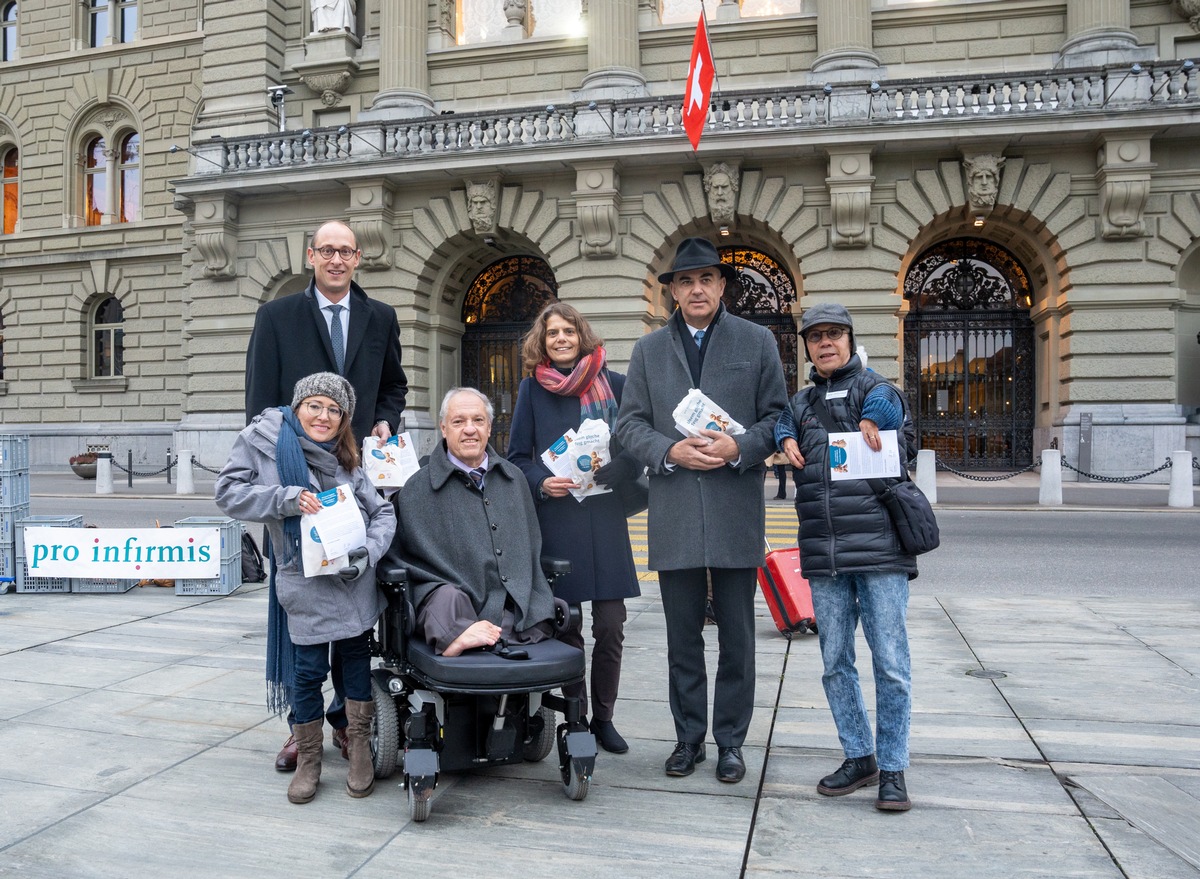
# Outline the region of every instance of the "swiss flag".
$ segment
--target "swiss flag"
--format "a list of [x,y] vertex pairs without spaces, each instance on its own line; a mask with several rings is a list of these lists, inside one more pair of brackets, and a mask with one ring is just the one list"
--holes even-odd
[[709,112],[709,105],[715,71],[713,59],[709,42],[705,17],[702,11],[698,22],[692,49],[682,112],[683,126],[695,151],[697,150]]

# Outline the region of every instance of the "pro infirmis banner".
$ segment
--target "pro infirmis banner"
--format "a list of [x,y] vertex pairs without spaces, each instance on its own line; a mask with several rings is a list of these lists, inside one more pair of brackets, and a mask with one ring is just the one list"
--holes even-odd
[[207,579],[220,577],[220,533],[218,528],[72,528],[28,526],[23,529],[25,558],[29,575],[42,577]]

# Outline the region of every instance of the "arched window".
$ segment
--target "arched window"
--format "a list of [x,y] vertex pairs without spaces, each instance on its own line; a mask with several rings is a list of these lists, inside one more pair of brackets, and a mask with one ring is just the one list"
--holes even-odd
[[0,0],[0,63],[17,59],[17,35],[18,3],[14,1],[6,3]]
[[92,367],[90,378],[109,378],[123,375],[123,309],[118,299],[110,296],[99,303],[93,313],[91,324],[92,355],[91,359]]
[[13,234],[16,230],[19,208],[19,150],[15,147],[0,147],[0,187],[2,187],[2,198],[0,198],[0,234]]
[[117,136],[114,142],[119,143],[119,149],[110,149],[105,136],[91,136],[83,152],[83,180],[82,203],[84,226],[94,226],[112,223],[135,222],[139,217],[140,193],[140,136],[135,131]]

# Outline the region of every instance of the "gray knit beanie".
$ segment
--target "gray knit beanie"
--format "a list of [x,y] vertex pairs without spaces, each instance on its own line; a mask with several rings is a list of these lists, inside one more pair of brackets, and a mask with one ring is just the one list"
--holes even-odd
[[345,378],[337,374],[328,372],[319,372],[300,379],[295,386],[291,408],[296,409],[304,399],[314,396],[324,396],[334,400],[343,411],[345,419],[352,419],[357,397],[353,388]]

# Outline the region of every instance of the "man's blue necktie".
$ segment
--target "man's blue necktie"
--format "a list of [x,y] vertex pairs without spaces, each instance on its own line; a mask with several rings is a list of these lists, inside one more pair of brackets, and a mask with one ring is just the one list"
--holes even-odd
[[705,336],[706,332],[705,330],[698,330],[694,335],[694,337],[697,347],[702,347],[703,340]]

